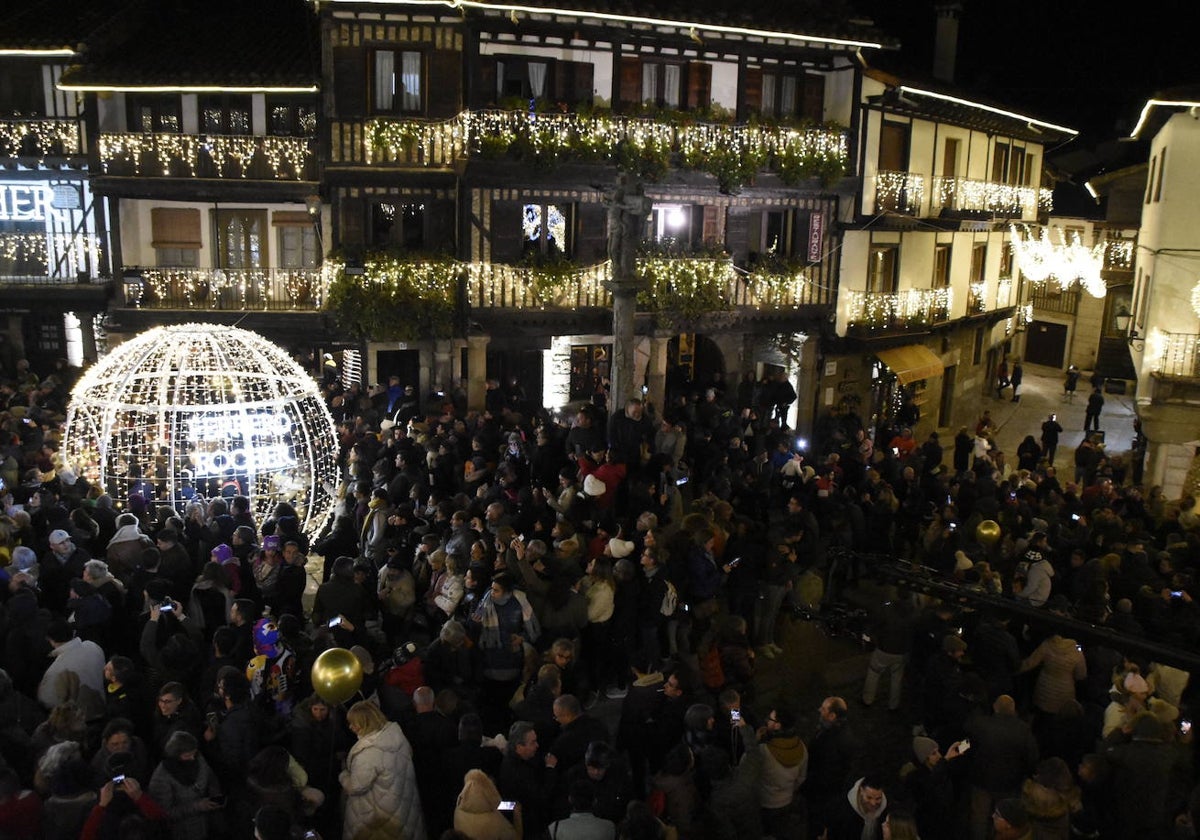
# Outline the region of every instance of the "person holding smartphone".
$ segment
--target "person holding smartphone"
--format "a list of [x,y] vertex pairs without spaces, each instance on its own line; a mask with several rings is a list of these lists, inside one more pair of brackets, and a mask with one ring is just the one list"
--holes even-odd
[[494,781],[481,769],[471,769],[465,775],[462,789],[457,798],[453,818],[454,829],[472,838],[483,840],[517,840],[522,837],[521,805],[513,800],[503,801]]
[[170,836],[182,840],[202,840],[210,836],[214,827],[213,813],[224,807],[224,799],[217,777],[200,752],[198,740],[191,733],[182,730],[174,732],[167,740],[163,752],[163,758],[150,778],[149,793],[166,813]]

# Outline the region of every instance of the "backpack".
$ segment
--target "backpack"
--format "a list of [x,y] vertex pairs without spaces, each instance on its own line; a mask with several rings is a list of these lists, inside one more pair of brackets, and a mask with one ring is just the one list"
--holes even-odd
[[678,600],[678,592],[671,580],[665,581],[666,587],[660,607],[660,613],[664,616],[669,617],[674,615],[677,608]]

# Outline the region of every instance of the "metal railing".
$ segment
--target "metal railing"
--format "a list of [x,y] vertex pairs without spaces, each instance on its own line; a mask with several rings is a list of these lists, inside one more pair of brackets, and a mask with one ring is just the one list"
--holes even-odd
[[908,290],[896,293],[865,292],[853,290],[846,292],[848,324],[858,329],[879,330],[919,326],[945,322],[949,320],[953,299],[952,289],[947,288]]
[[180,309],[242,311],[316,311],[323,307],[327,291],[325,273],[320,269],[210,269],[129,267],[126,271],[122,289],[124,305],[131,308],[152,309]]
[[1200,334],[1166,333],[1152,333],[1153,342],[1161,347],[1153,364],[1154,372],[1165,376],[1196,377],[1200,376]]
[[23,118],[0,119],[0,157],[38,157],[79,155],[83,153],[79,120],[73,119],[40,118],[36,117]]
[[219,135],[104,133],[99,137],[99,156],[103,172],[108,175],[127,176],[266,180],[317,180],[315,139],[310,137]]
[[1049,212],[1053,206],[1052,192],[1047,189],[996,182],[947,176],[934,176],[930,210],[945,209],[959,211],[971,211],[991,213],[1002,217],[1035,217],[1039,211]]
[[875,175],[875,208],[877,213],[883,211],[916,215],[920,212],[925,193],[925,178],[921,175],[908,172],[881,170]]

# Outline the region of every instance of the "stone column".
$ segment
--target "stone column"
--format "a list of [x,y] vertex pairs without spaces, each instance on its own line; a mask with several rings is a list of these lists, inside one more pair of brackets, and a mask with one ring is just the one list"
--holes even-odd
[[472,411],[481,411],[485,408],[486,398],[487,350],[491,338],[487,336],[471,336],[467,338],[468,346],[468,409]]
[[83,362],[85,366],[94,363],[97,358],[96,338],[94,328],[94,320],[95,313],[84,311],[79,318],[81,337]]
[[607,285],[613,295],[613,359],[610,371],[611,382],[608,408],[611,413],[624,410],[625,401],[641,393],[635,392],[634,325],[637,292],[642,288],[642,283],[636,272],[636,252],[642,238],[644,221],[651,211],[651,202],[646,198],[642,185],[629,173],[620,171],[614,191],[608,200],[608,252],[612,267],[612,277]]
[[450,340],[438,340],[434,342],[432,372],[430,387],[431,392],[440,390],[448,394],[456,384],[453,374],[452,360],[454,355],[454,343]]
[[649,357],[647,371],[647,399],[653,403],[661,417],[666,409],[665,402],[665,393],[667,362],[667,355],[669,336],[651,336],[649,340]]

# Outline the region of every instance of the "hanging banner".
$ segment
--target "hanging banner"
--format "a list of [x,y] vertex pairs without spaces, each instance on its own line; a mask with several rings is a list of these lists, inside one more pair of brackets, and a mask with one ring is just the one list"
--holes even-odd
[[807,260],[811,263],[819,262],[822,258],[824,226],[824,212],[812,212],[809,218]]

